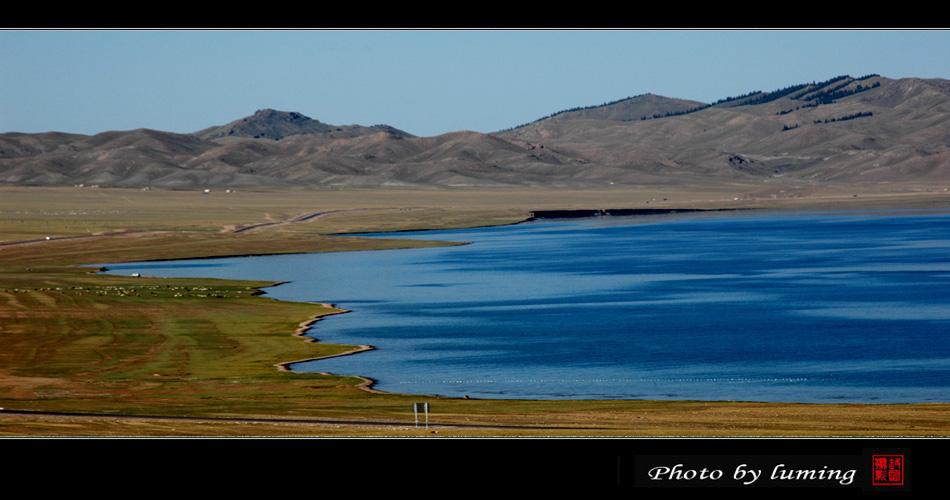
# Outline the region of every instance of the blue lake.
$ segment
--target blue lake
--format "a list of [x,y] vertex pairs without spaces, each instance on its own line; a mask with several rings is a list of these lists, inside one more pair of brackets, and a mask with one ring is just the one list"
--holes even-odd
[[270,298],[331,303],[353,312],[318,321],[309,333],[323,342],[372,345],[378,349],[356,355],[294,364],[291,369],[366,376],[377,381],[375,388],[391,392],[486,398],[553,399],[667,399],[875,403],[950,402],[950,214],[943,211],[900,211],[894,212],[776,213],[730,213],[544,220],[504,227],[373,236],[464,241],[470,245],[437,248],[118,264],[106,264],[111,273],[290,281],[265,290]]

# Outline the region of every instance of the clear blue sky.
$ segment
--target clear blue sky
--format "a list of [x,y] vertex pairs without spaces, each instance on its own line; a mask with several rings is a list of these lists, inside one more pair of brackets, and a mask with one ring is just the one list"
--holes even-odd
[[387,124],[424,137],[460,130],[488,132],[516,126],[564,109],[598,104],[645,93],[709,102],[758,90],[766,91],[842,75],[862,76],[873,73],[892,78],[950,78],[950,30],[303,30],[1,30],[0,35],[0,132],[66,132],[92,134],[105,131],[147,128],[184,133],[230,122],[265,108],[299,112],[328,124]]

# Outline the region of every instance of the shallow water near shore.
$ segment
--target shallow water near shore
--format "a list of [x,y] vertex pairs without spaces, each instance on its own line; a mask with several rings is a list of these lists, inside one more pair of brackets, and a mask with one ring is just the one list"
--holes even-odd
[[105,264],[113,274],[248,279],[290,282],[265,290],[270,298],[330,303],[353,312],[318,321],[309,333],[323,342],[374,345],[376,351],[291,365],[292,370],[367,376],[377,381],[376,389],[391,392],[477,398],[723,400],[829,403],[913,403],[950,401],[950,214],[944,211],[894,211],[884,212],[686,214],[534,221],[505,227],[373,235],[472,242],[454,247],[120,264]]

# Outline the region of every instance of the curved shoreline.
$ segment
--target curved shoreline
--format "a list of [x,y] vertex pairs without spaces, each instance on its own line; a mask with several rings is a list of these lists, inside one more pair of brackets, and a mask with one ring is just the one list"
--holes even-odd
[[[358,345],[357,348],[340,353],[279,363],[275,365],[279,371],[294,373],[314,373],[331,376],[343,376],[354,377],[364,381],[355,387],[372,393],[387,394],[383,391],[376,390],[372,386],[377,382],[367,377],[356,375],[339,375],[326,372],[300,372],[292,370],[289,366],[293,364],[356,354],[362,352],[370,351],[377,349],[373,346],[369,345]],[[300,337],[306,342],[311,343],[319,343],[318,339],[306,336],[307,332],[312,328],[312,325],[328,316],[342,314],[352,312],[348,310],[340,309],[339,311],[323,313],[312,316],[303,322],[302,321],[291,336]],[[331,303],[316,303],[319,305],[330,308],[339,309]],[[277,282],[274,286],[281,284]]]
[[[514,223],[497,225],[499,226],[516,225],[541,219],[582,218],[612,215],[629,216],[664,214],[735,211],[740,209],[650,209],[644,210],[630,209],[632,213],[608,213],[615,211],[593,210],[585,215],[578,215],[577,211],[532,211],[530,217]],[[356,348],[334,354],[278,363],[273,365],[280,371],[295,373],[311,373],[339,377],[351,377],[363,380],[356,387],[371,393],[384,394],[405,394],[377,390],[373,388],[377,381],[361,375],[352,375],[313,371],[294,371],[289,366],[293,364],[355,354],[376,349],[373,345],[358,345]],[[314,315],[300,323],[292,336],[305,337],[304,341],[316,343],[321,341],[306,335],[315,323],[325,317],[351,312],[352,311],[341,309]],[[165,261],[210,259],[275,255],[271,253],[251,253],[238,255],[157,259],[151,259],[142,262],[166,260]],[[391,234],[433,231],[430,229],[414,229],[395,231],[377,231],[372,234]],[[260,295],[267,293],[260,289],[283,284],[290,281],[282,281],[259,287]],[[311,304],[337,309],[333,304],[312,302]],[[468,227],[464,229],[476,229],[482,227],[497,227],[493,225]],[[330,236],[353,236],[358,234],[342,234]],[[429,396],[433,397],[447,397],[453,399],[460,398],[449,396]],[[307,254],[313,252],[295,252],[294,253]],[[882,403],[886,404],[903,404],[901,403]],[[535,217],[536,213],[541,217]]]
[[[668,214],[715,212],[734,212],[743,209],[696,209],[664,210],[630,210],[630,213],[610,213],[604,210],[582,211],[575,211],[567,210],[563,211],[531,212],[532,217],[512,225],[543,219],[558,219],[600,217],[613,215],[622,216],[642,216]],[[377,382],[367,377],[356,375],[343,375],[324,372],[307,372],[335,376],[350,376],[358,378],[364,381],[359,387],[370,392],[389,394],[407,394],[402,392],[391,392],[375,390],[371,387]],[[356,349],[337,354],[312,358],[310,360],[317,360],[352,354],[376,349],[368,344]],[[903,404],[927,404],[927,401],[900,402],[889,402],[879,403],[863,401],[859,402],[852,402],[830,403],[831,404],[882,404],[886,405]],[[321,317],[338,313],[330,313],[322,315],[314,316],[312,321],[301,323],[301,327],[305,331]],[[292,371],[287,366],[295,362],[280,363],[279,366],[286,371]],[[812,401],[793,403],[796,404],[830,404]],[[430,396],[434,397],[446,397],[452,399],[460,399],[460,396]],[[772,403],[790,403],[787,401],[766,401],[761,402]],[[738,402],[742,400],[722,400],[722,402]],[[295,335],[302,335],[301,328]],[[322,304],[331,307],[336,307],[330,304]],[[945,208],[934,210],[945,211]],[[471,399],[466,395],[463,399]],[[577,212],[584,212],[583,216]]]

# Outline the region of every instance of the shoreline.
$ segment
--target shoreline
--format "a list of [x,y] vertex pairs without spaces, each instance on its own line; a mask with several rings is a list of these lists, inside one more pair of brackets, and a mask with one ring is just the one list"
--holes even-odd
[[[522,220],[506,224],[462,227],[456,229],[474,229],[517,225],[533,221],[577,218],[618,217],[649,217],[655,215],[685,215],[711,213],[727,216],[740,213],[789,213],[818,211],[823,212],[886,211],[935,211],[950,210],[947,205],[924,208],[916,207],[905,208],[870,206],[860,203],[845,203],[852,206],[818,207],[773,207],[650,209],[575,209],[530,211],[529,216]],[[273,365],[280,371],[297,374],[308,373],[339,377],[352,377],[364,381],[354,387],[374,394],[409,395],[409,393],[394,393],[373,388],[377,381],[366,376],[313,371],[300,372],[289,367],[293,364],[356,354],[378,349],[371,345],[357,345],[357,347],[340,353],[277,363]],[[317,322],[327,317],[352,312],[343,308],[337,311],[313,315],[301,322],[291,335],[312,343],[319,343],[320,339],[305,336]],[[247,257],[276,255],[309,254],[314,252],[292,252],[291,254],[275,253],[255,253],[215,256],[154,259],[137,262],[192,260]],[[362,234],[393,234],[445,230],[441,229],[408,229],[410,230],[378,231],[370,233],[351,233],[329,234],[329,236],[358,236]],[[863,404],[897,405],[906,404],[944,404],[940,403],[803,403],[771,402],[775,404],[831,404],[840,405]],[[267,295],[263,289],[291,282],[281,281],[258,287],[259,295]],[[417,394],[421,396],[436,398],[463,399],[463,397]],[[710,400],[710,402],[736,403],[747,402],[743,400]],[[312,302],[311,304],[337,309],[334,304]],[[107,271],[107,268],[98,268],[91,273]],[[536,399],[524,399],[531,401],[544,401]],[[120,236],[116,235],[94,235],[99,236]],[[466,397],[464,399],[482,399]],[[469,243],[455,243],[461,245]]]
[[[382,394],[388,393],[374,389],[375,380],[359,375],[341,375],[324,372],[304,372],[292,370],[289,366],[293,364],[356,354],[377,349],[372,345],[359,345],[355,348],[341,353],[278,363],[274,365],[280,371],[297,374],[308,373],[315,373],[330,376],[339,376],[354,377],[364,381],[355,387],[368,392]],[[352,312],[348,310],[340,309],[330,303],[314,303],[322,306],[339,310],[335,312],[329,312],[314,315],[299,324],[292,336],[300,338],[308,343],[320,343],[319,339],[307,336],[313,325],[326,317]],[[271,286],[276,286],[287,282],[281,282]]]
[[[179,191],[8,189],[2,208],[8,213],[0,252],[8,278],[6,313],[19,301],[38,305],[6,326],[27,329],[38,342],[84,339],[77,335],[64,338],[44,327],[45,315],[62,313],[64,324],[87,326],[84,317],[106,313],[118,320],[146,318],[171,340],[188,344],[190,335],[216,323],[224,334],[211,340],[231,346],[229,339],[248,345],[248,355],[227,361],[233,351],[207,351],[226,356],[195,363],[176,357],[173,372],[162,356],[143,356],[142,387],[137,378],[108,376],[109,372],[86,370],[75,377],[62,377],[58,385],[41,385],[44,365],[12,359],[22,351],[15,335],[8,340],[8,357],[24,372],[0,377],[13,390],[1,406],[35,408],[53,412],[87,411],[108,417],[109,424],[16,422],[5,419],[3,430],[7,436],[270,436],[266,427],[163,425],[122,422],[124,417],[156,413],[175,415],[272,415],[281,419],[302,415],[351,417],[353,424],[402,414],[421,387],[402,384],[380,391],[387,377],[381,376],[372,394],[356,385],[372,386],[367,377],[323,375],[293,368],[293,360],[362,353],[356,345],[332,345],[333,322],[316,326],[315,320],[340,313],[315,304],[343,299],[337,286],[316,296],[285,299],[279,281],[301,282],[301,268],[283,278],[247,280],[245,274],[216,279],[157,280],[147,268],[138,279],[122,263],[264,255],[279,255],[403,248],[400,238],[429,230],[520,225],[533,209],[619,207],[640,207],[639,199],[670,195],[671,202],[656,205],[712,209],[741,207],[757,209],[730,213],[739,218],[747,213],[950,207],[950,195],[943,193],[888,193],[874,198],[828,197],[809,191],[796,199],[726,201],[711,187],[700,192],[641,189],[583,191],[551,190],[443,190],[420,193],[391,190],[262,191],[245,193],[232,208],[214,197]],[[948,435],[948,404],[797,404],[654,400],[500,400],[487,393],[484,399],[428,398],[448,423],[520,425],[519,437],[767,437],[932,437]],[[189,287],[210,286],[220,289],[224,300],[173,297],[174,292],[136,298],[97,296],[84,290],[167,284]],[[359,207],[368,210],[314,219],[313,223],[246,231],[233,235],[218,235],[222,227],[286,220],[297,214]],[[385,430],[364,431],[344,425],[331,428],[291,427],[280,423],[273,428],[283,436],[404,436],[406,432]],[[351,367],[380,356],[387,347],[374,339],[379,354],[310,363],[315,369],[348,374],[365,370],[328,367],[337,362]],[[76,364],[77,355],[92,355],[90,350],[63,351],[57,341],[50,362]],[[388,233],[391,242],[368,242],[360,238],[324,238],[373,232]],[[116,262],[109,276],[96,276],[96,262]],[[31,295],[12,295],[14,287],[57,301],[42,304]],[[457,432],[459,436],[509,436],[513,432]],[[162,327],[164,318],[185,320],[183,329]],[[128,337],[143,349],[154,344],[151,337]],[[353,335],[337,340],[341,344],[361,344]],[[206,377],[187,374],[211,374],[218,383],[204,384]],[[290,336],[305,333],[310,346]],[[337,321],[362,323],[355,315]],[[83,334],[94,336],[105,330],[97,327]],[[688,215],[664,215],[638,219],[684,217]],[[720,217],[724,212],[689,217]],[[58,235],[83,237],[59,241]],[[566,431],[550,430],[564,423]],[[169,384],[180,371],[179,383]]]
[[[608,210],[594,209],[531,211],[531,216],[522,221],[501,226],[522,224],[528,222],[548,220],[553,221],[564,219],[610,217],[647,217],[655,215],[684,215],[727,212],[778,213],[784,214],[800,212],[837,212],[844,213],[884,211],[898,216],[902,211],[913,212],[949,211],[950,207],[912,208],[901,209],[860,206],[847,209],[840,207],[827,209],[787,208],[772,209],[763,207],[757,208],[679,209],[630,209]],[[281,371],[300,373],[315,373],[324,375],[353,377],[363,380],[357,387],[368,392],[380,394],[417,395],[412,393],[380,391],[372,387],[378,381],[361,375],[344,375],[320,371],[301,372],[290,369],[289,365],[297,363],[350,355],[377,349],[370,345],[360,345],[359,347],[342,353],[276,364]],[[699,400],[704,402],[815,405],[879,405],[884,406],[899,405],[910,405],[945,404],[948,402],[917,402],[895,403],[851,402],[834,403],[745,400]],[[316,322],[328,316],[351,312],[347,310],[316,315],[301,324],[293,335],[299,337],[304,336]],[[417,394],[424,397],[456,399],[484,399],[466,396],[443,396],[427,394]],[[542,401],[546,399],[516,398],[514,400],[535,401]],[[397,232],[441,231],[420,229]],[[319,304],[328,307],[337,307],[329,302]],[[317,338],[307,337],[308,342],[319,342]],[[647,399],[651,401],[689,401],[687,400],[657,400]],[[359,234],[388,234],[384,232]],[[499,226],[479,226],[483,227],[501,227]],[[285,281],[278,284],[290,282]]]

